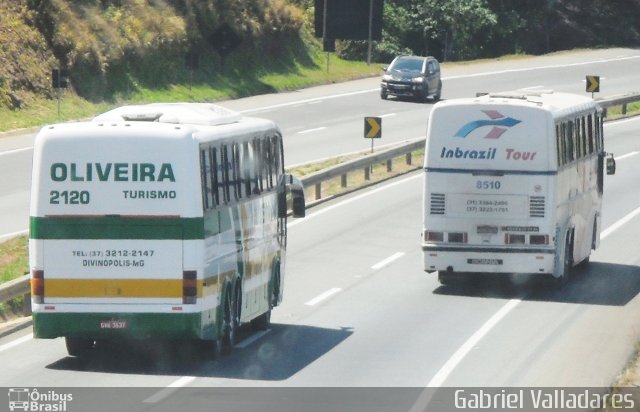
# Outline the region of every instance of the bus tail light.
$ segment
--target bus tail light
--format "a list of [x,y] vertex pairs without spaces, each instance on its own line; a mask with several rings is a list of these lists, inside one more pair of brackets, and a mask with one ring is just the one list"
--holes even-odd
[[183,271],[183,304],[195,304],[197,300],[197,271],[189,270],[191,271]]
[[31,287],[31,292],[32,298],[34,303],[39,304],[44,303],[44,270],[36,270],[32,270]]
[[467,233],[465,232],[449,232],[448,235],[448,242],[453,243],[467,243]]
[[525,244],[525,235],[523,234],[511,234],[507,233],[506,235],[505,233],[505,244]]
[[429,242],[443,242],[444,240],[444,232],[431,231],[425,230],[424,233],[424,241]]
[[549,235],[530,235],[529,238],[529,243],[532,245],[548,245],[549,243]]

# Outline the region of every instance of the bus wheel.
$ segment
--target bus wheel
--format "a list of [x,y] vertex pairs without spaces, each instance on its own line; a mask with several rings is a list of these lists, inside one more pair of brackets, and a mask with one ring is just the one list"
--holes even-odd
[[[254,329],[262,331],[266,330],[269,326],[271,321],[271,311],[273,307],[277,306],[280,290],[280,272],[277,267],[273,279],[271,290],[271,296],[269,296],[269,307],[268,311],[264,313],[255,319],[251,322]],[[276,264],[279,266],[279,263]]]
[[227,298],[225,300],[224,323],[223,345],[222,346],[223,351],[227,353],[231,352],[236,343],[237,334],[237,330],[239,326],[240,305],[241,303],[239,293],[236,292],[227,294]]
[[262,331],[267,330],[270,324],[271,313],[271,309],[269,309],[269,310],[253,320],[251,323],[254,329],[257,330]]
[[208,341],[206,346],[208,350],[207,351],[207,352],[211,358],[216,359],[217,359],[221,358],[223,351],[223,340],[220,336],[216,340],[212,341]]
[[449,271],[438,271],[438,280],[442,286],[451,286],[460,284],[463,280],[463,275],[460,273]]
[[561,287],[567,284],[569,280],[570,275],[573,264],[573,248],[572,233],[568,233],[565,247],[563,265],[563,270],[561,276],[555,279],[555,282],[557,286]]
[[89,338],[65,337],[65,341],[67,349],[69,355],[72,356],[80,357],[88,355],[94,347],[94,340]]

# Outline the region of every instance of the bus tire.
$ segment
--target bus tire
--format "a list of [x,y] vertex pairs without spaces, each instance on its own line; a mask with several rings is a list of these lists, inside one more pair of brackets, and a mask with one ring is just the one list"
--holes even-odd
[[233,349],[236,343],[237,335],[239,324],[241,302],[239,294],[236,287],[233,292],[229,292],[225,300],[224,319],[224,329],[222,351],[229,354]]
[[270,290],[271,294],[269,297],[269,307],[268,311],[264,313],[255,319],[251,322],[254,329],[262,331],[267,330],[271,323],[271,312],[273,307],[277,306],[279,297],[280,289],[280,276],[279,263],[277,260],[275,267],[273,278]]
[[255,330],[262,331],[266,330],[268,329],[270,325],[271,315],[271,309],[268,310],[268,311],[262,314],[256,318],[251,322],[252,326]]
[[464,277],[461,273],[446,271],[438,271],[438,280],[441,285],[446,286],[451,286],[458,285],[463,282]]
[[563,270],[561,276],[555,279],[555,282],[558,287],[562,287],[568,283],[571,272],[573,265],[573,233],[572,231],[567,234],[565,245],[565,248],[563,262]]
[[67,351],[70,356],[79,357],[87,356],[94,348],[94,340],[89,338],[65,337],[65,340]]

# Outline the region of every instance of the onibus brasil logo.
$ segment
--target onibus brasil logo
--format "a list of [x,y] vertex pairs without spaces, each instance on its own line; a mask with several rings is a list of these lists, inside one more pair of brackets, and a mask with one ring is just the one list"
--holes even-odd
[[38,389],[20,388],[10,388],[8,391],[9,410],[13,412],[18,410],[32,412],[63,412],[67,411],[68,404],[73,400],[73,395],[69,393],[61,393],[54,390],[39,391]]

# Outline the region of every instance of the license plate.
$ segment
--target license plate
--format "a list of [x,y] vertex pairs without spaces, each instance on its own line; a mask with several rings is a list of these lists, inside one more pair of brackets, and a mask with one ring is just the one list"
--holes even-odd
[[470,264],[474,264],[493,265],[500,265],[504,264],[502,259],[497,259],[477,258],[470,258],[472,259],[467,259],[467,263]]
[[485,225],[478,225],[477,228],[477,234],[497,234],[498,232],[498,228],[497,226]]
[[104,321],[100,321],[100,328],[103,329],[126,329],[128,325],[126,320],[106,320]]

